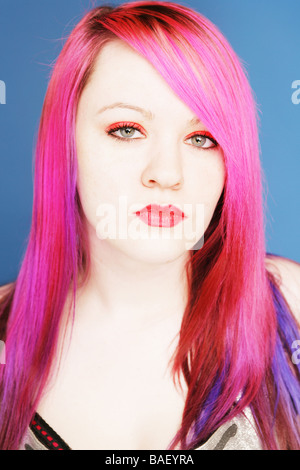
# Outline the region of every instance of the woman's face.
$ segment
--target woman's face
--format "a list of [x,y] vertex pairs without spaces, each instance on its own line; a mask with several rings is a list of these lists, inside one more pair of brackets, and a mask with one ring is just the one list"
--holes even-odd
[[[209,224],[224,186],[225,172],[222,151],[215,142],[203,134],[207,130],[194,113],[178,97],[150,63],[122,41],[116,40],[105,45],[97,59],[94,71],[80,98],[76,123],[76,140],[78,164],[78,176],[77,187],[90,232],[99,247],[112,248],[136,260],[153,263],[167,262],[177,258],[189,250],[201,248],[201,244],[195,248],[196,241],[200,240]],[[181,209],[186,217],[179,218],[171,213],[173,208],[166,209],[169,204]],[[155,212],[154,204],[164,205],[167,212]],[[150,205],[150,212],[146,209],[142,218],[142,209]],[[135,213],[140,210],[140,216]]]

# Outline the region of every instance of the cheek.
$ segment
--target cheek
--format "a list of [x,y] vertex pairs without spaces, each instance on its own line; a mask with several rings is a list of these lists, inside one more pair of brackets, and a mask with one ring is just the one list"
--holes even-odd
[[200,175],[196,183],[199,190],[195,192],[197,198],[197,202],[204,204],[204,220],[205,228],[207,228],[210,222],[225,185],[226,173],[225,167],[223,158],[218,158],[214,159],[212,163],[201,170]]
[[121,195],[127,195],[125,188],[122,192],[122,185],[126,180],[126,176],[117,165],[107,165],[107,160],[99,154],[92,154],[87,152],[81,153],[79,147],[77,159],[78,163],[77,184],[77,188],[84,214],[91,225],[96,226],[99,212],[105,208],[113,208],[118,207],[118,202]]
[[76,184],[83,211],[88,221],[93,224],[95,220],[97,208],[103,189],[103,185],[99,184],[100,178],[103,180],[99,174],[97,169],[93,167],[91,158],[89,154],[86,150],[82,151],[81,150],[80,146],[77,146],[77,182]]
[[94,191],[94,186],[93,182],[89,176],[88,172],[84,171],[86,170],[79,162],[78,164],[77,185],[77,189],[83,210],[85,216],[89,222],[92,222],[96,213],[96,209],[97,203],[96,204],[97,197]]
[[97,154],[98,145],[95,136],[91,135],[91,131],[79,121],[76,131],[77,168],[77,188],[84,212],[88,220],[94,218],[101,193],[104,189],[103,181],[107,181],[102,177],[103,168],[101,168],[100,160]]
[[212,157],[203,168],[202,167],[198,173],[199,179],[198,187],[206,204],[210,206],[215,206],[217,203],[224,187],[225,183],[226,175],[226,171],[224,161],[221,152],[219,152],[214,155],[211,155]]

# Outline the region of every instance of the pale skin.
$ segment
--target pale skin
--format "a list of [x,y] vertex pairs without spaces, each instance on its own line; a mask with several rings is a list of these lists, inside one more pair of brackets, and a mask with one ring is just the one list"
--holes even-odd
[[[39,412],[73,449],[165,449],[179,427],[185,396],[174,388],[168,364],[175,346],[186,302],[186,287],[183,268],[189,254],[182,240],[100,240],[97,235],[97,207],[104,201],[117,207],[120,196],[127,195],[129,205],[140,202],[140,208],[154,202],[182,205],[188,203],[194,206],[199,201],[205,205],[205,225],[208,226],[224,186],[225,172],[222,151],[207,140],[203,149],[197,146],[188,136],[192,133],[207,130],[194,114],[174,93],[153,67],[123,42],[117,41],[107,45],[100,54],[92,77],[82,94],[77,113],[76,136],[78,164],[78,189],[88,225],[92,264],[91,275],[87,286],[78,293],[74,334],[69,351],[63,357],[63,366],[55,383],[38,408]],[[107,127],[123,121],[138,124],[143,129],[134,133],[131,142],[119,140],[107,134]],[[130,213],[128,222],[137,218]]]
[[[188,203],[194,207],[199,201],[204,205],[204,229],[208,226],[225,184],[225,168],[221,149],[204,138],[200,146],[193,140],[187,138],[191,133],[207,131],[202,122],[196,122],[197,117],[174,93],[154,68],[145,60],[121,41],[115,41],[106,45],[99,55],[93,74],[81,96],[78,108],[76,126],[76,139],[78,163],[78,189],[86,218],[91,252],[92,269],[86,286],[77,292],[75,321],[72,339],[69,348],[60,341],[62,356],[61,366],[41,402],[37,411],[60,436],[74,449],[165,449],[178,429],[184,405],[186,390],[181,392],[174,387],[168,363],[175,348],[187,297],[184,266],[189,254],[183,240],[154,240],[139,241],[128,239],[100,240],[97,234],[97,208],[102,201],[117,206],[120,196],[127,195],[128,204],[141,203],[140,207],[156,202],[180,205]],[[300,268],[297,263],[280,258],[268,262],[268,268],[279,273],[282,278],[283,290],[291,304],[295,315],[299,315]],[[132,132],[129,143],[124,132],[115,132],[123,141],[107,134],[108,127],[118,122],[137,123],[141,130]],[[128,223],[137,216],[128,214]]]

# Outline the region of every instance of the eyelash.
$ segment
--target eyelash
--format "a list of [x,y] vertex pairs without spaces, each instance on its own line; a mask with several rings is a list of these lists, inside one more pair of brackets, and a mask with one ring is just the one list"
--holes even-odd
[[217,147],[218,145],[217,141],[215,140],[211,134],[207,131],[202,131],[198,132],[195,132],[187,136],[185,140],[198,136],[199,137],[204,137],[214,144],[212,147],[209,147],[207,148],[199,146],[200,147],[195,146],[196,148],[200,148],[204,150],[209,150]]
[[[135,123],[131,122],[120,122],[108,127],[105,131],[107,134],[116,139],[120,141],[133,142],[131,141],[138,140],[138,139],[127,138],[125,137],[120,137],[113,134],[113,133],[126,128],[129,128],[137,130],[142,134],[145,136],[142,127]],[[214,146],[206,148],[198,146],[200,147],[197,148],[203,148],[201,149],[206,150],[214,148],[218,146],[217,142],[208,131],[202,131],[200,132],[196,132],[187,136],[186,140],[196,136],[203,137],[204,137],[211,141],[214,145]]]
[[143,134],[145,137],[142,127],[135,123],[129,122],[120,122],[108,127],[105,131],[106,133],[112,137],[117,139],[120,141],[126,141],[126,142],[135,140],[137,139],[133,139],[122,137],[117,136],[113,134],[115,132],[122,129],[131,128],[137,130]]

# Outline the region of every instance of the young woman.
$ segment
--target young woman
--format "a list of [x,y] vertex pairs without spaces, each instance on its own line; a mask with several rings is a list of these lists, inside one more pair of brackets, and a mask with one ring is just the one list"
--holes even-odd
[[113,7],[98,7],[87,13],[70,35],[55,65],[45,99],[36,148],[33,217],[28,246],[16,282],[2,288],[1,336],[6,348],[6,364],[1,367],[0,449],[299,449],[300,369],[297,352],[299,336],[299,265],[292,261],[266,254],[265,245],[261,179],[255,105],[245,73],[235,53],[215,26],[190,8],[163,2],[136,2]]

